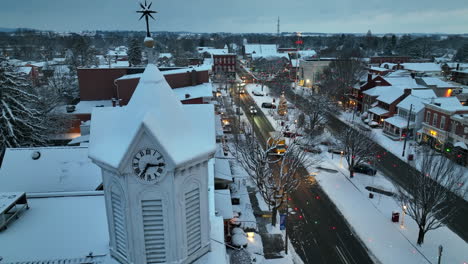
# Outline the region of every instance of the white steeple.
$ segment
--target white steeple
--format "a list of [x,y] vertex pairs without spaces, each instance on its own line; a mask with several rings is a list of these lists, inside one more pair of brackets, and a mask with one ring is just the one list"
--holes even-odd
[[210,229],[208,209],[208,171],[207,162],[215,152],[214,113],[212,105],[184,106],[175,95],[162,74],[155,65],[148,64],[128,105],[120,108],[97,108],[92,114],[89,156],[102,170],[110,239],[111,255],[122,263],[189,263],[198,258],[209,250],[210,241],[209,237]]

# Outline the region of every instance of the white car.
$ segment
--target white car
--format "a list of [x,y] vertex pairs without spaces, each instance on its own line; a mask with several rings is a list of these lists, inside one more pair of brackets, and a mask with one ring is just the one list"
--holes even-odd
[[264,93],[260,91],[254,90],[252,92],[253,95],[258,96],[264,96]]
[[257,108],[256,110],[255,106],[250,106],[249,108],[249,112],[254,115],[257,114]]

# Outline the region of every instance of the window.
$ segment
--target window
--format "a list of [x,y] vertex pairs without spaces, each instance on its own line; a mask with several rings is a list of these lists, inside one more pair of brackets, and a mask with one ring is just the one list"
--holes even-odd
[[426,123],[430,124],[430,120],[431,114],[428,110],[426,113]]
[[440,127],[439,125],[440,129],[444,129],[446,121],[446,120],[445,116],[441,116]]
[[436,127],[437,125],[438,117],[437,113],[434,113],[432,121],[432,126]]

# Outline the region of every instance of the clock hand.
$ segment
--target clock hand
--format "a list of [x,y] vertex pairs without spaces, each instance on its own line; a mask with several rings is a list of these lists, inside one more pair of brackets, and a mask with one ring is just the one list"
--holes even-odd
[[161,163],[153,164],[150,163],[146,165],[149,167],[160,167],[165,166],[165,163]]
[[140,173],[139,177],[141,178],[146,172],[149,167],[150,164],[147,163],[145,166],[144,170]]

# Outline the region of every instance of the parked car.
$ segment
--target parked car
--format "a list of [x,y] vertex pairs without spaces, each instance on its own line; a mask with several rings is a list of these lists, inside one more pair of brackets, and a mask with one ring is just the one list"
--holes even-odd
[[255,106],[251,106],[249,107],[249,111],[252,115],[256,115],[257,113],[257,108],[256,110]]
[[377,171],[376,169],[369,165],[364,163],[353,166],[355,167],[354,168],[355,173],[356,172],[365,174],[373,176],[376,175]]
[[288,131],[284,131],[286,132],[283,132],[284,137],[293,138],[295,138],[299,136],[301,136],[303,135],[296,132]]
[[332,147],[331,146],[328,150],[329,153],[338,154],[343,154],[343,155],[347,153],[343,150],[338,148]]
[[252,92],[253,95],[258,96],[264,96],[264,93],[260,91],[254,90]]
[[315,153],[313,154],[318,154],[322,153],[322,150],[318,147],[313,145],[307,144],[303,145],[301,145],[301,148],[306,152]]
[[267,103],[265,102],[261,104],[262,109],[263,108],[267,108],[276,109],[276,105],[271,103]]
[[376,128],[379,127],[379,123],[378,123],[375,121],[371,121],[367,124],[372,128]]

